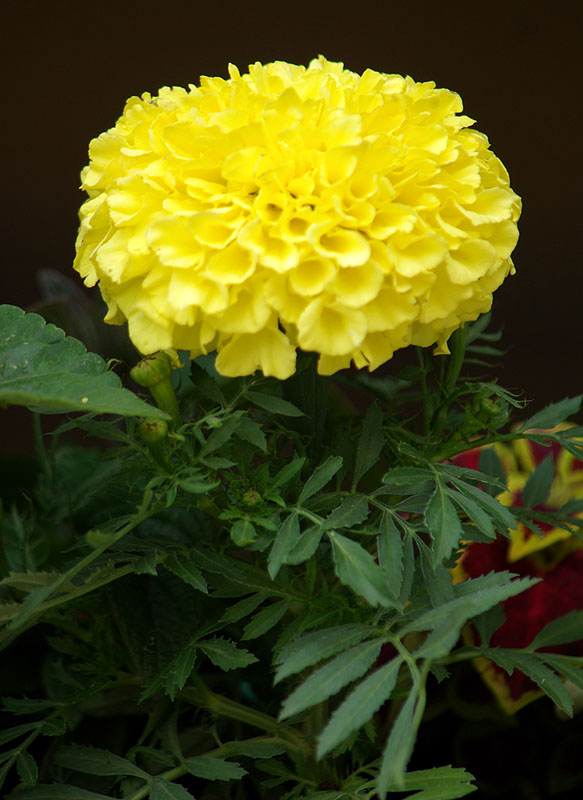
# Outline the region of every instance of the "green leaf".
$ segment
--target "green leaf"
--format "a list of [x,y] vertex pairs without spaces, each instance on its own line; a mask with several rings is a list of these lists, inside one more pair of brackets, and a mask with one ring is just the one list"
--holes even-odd
[[[495,447],[492,446],[483,448],[480,453],[479,460],[479,470],[499,481],[506,488],[507,477],[502,462]],[[494,496],[501,491],[496,487],[492,487],[487,491]]]
[[233,642],[222,637],[215,637],[211,639],[202,641],[198,643],[198,647],[208,656],[212,663],[224,671],[245,667],[259,660],[246,649],[238,648]]
[[150,800],[194,800],[194,797],[183,787],[179,785],[158,777],[153,780],[150,792]]
[[546,653],[540,653],[540,657],[556,671],[580,689],[583,689],[583,659],[579,659],[579,664],[573,663],[572,657]]
[[349,624],[311,632],[295,639],[283,647],[274,661],[279,665],[275,675],[274,684],[289,676],[330,657],[340,651],[344,651],[357,644],[370,635],[371,629],[358,624]]
[[0,405],[19,405],[55,411],[81,411],[169,419],[169,415],[124,389],[118,376],[107,370],[107,364],[100,356],[87,352],[82,343],[71,337],[67,337],[61,329],[48,323],[39,315],[25,312],[15,306],[1,305],[0,310]]
[[269,486],[269,490],[272,491],[284,485],[294,478],[301,470],[305,461],[305,457],[295,457],[290,463],[285,465],[274,477]]
[[326,726],[318,738],[316,758],[320,759],[352,733],[364,725],[390,696],[395,686],[402,659],[396,658],[371,674],[355,688],[341,705],[335,710]]
[[522,491],[522,500],[524,505],[532,508],[538,505],[542,505],[548,498],[554,478],[554,472],[555,472],[553,455],[549,454],[543,461],[538,464],[536,468],[530,475]]
[[320,543],[323,533],[321,526],[314,526],[302,532],[299,540],[293,549],[285,556],[285,563],[291,565],[297,565],[302,563],[311,558],[316,551]]
[[108,751],[92,747],[77,745],[71,745],[60,748],[53,759],[60,766],[74,770],[81,773],[104,776],[117,775],[129,775],[148,780],[149,776],[146,772],[127,760]]
[[335,532],[329,532],[328,535],[331,540],[336,573],[340,581],[366,600],[373,606],[395,607],[399,603],[389,590],[385,573],[368,552],[356,542]]
[[26,723],[16,726],[14,726],[0,730],[0,744],[4,744],[29,732],[38,728],[40,723],[37,721]]
[[298,512],[294,512],[286,518],[280,527],[277,534],[268,558],[268,572],[271,578],[275,579],[283,563],[285,563],[286,556],[290,553],[300,540],[300,529],[298,516]]
[[58,703],[52,700],[30,698],[22,697],[24,698],[2,697],[2,703],[5,710],[11,713],[20,714],[35,714],[55,707]]
[[256,759],[271,758],[275,756],[282,755],[286,752],[286,746],[280,742],[276,742],[267,740],[258,740],[229,741],[226,745],[241,755]]
[[521,425],[518,431],[520,432],[533,429],[540,429],[553,428],[566,420],[578,412],[580,408],[583,395],[579,395],[572,398],[567,397],[556,403],[551,404],[539,412],[534,415]]
[[358,444],[356,458],[353,481],[353,489],[355,489],[361,479],[372,467],[377,462],[384,443],[382,424],[383,420],[383,413],[374,401],[367,409],[363,422],[361,434]]
[[542,662],[543,654],[539,656],[519,651],[500,651],[496,648],[489,648],[486,652],[490,658],[511,674],[514,669],[518,669],[526,675],[563,711],[569,716],[573,716],[573,702],[562,680]]
[[259,424],[252,420],[244,417],[240,421],[235,432],[238,437],[247,441],[253,444],[265,453],[267,450],[267,444],[265,436]]
[[266,594],[256,593],[237,602],[226,611],[221,618],[220,622],[226,624],[236,622],[252,613],[259,605],[267,599]]
[[469,517],[479,530],[489,538],[494,539],[497,535],[490,515],[476,502],[459,491],[455,491],[448,489],[448,496]]
[[387,485],[388,487],[402,490],[409,487],[416,492],[425,491],[427,483],[433,484],[434,480],[432,473],[429,469],[410,467],[399,467],[390,470],[382,478],[382,483]]
[[315,670],[300,686],[296,688],[283,704],[279,719],[284,719],[321,702],[339,691],[345,686],[363,675],[376,660],[381,648],[382,642],[378,639],[360,644],[338,655],[325,665]]
[[112,800],[109,796],[92,792],[73,786],[61,784],[46,784],[44,785],[39,785],[34,788],[22,791],[14,795],[14,800]]
[[462,596],[424,613],[405,626],[401,632],[433,630],[416,652],[416,658],[438,658],[449,652],[457,640],[462,627],[468,619],[478,615],[510,597],[518,594],[538,582],[536,579],[524,578],[510,581],[511,573],[499,572],[473,579],[469,579],[457,587],[458,592],[463,592]]
[[453,800],[475,791],[476,787],[471,785],[469,781],[473,780],[473,776],[461,768],[454,768],[449,766],[425,770],[409,772],[404,775],[402,787],[404,791],[415,790],[420,790],[417,794],[409,796],[409,800]]
[[386,576],[388,585],[393,594],[398,597],[403,577],[403,540],[390,512],[384,512],[379,525],[379,533],[377,537],[377,548],[379,564]]
[[463,530],[457,513],[452,503],[447,496],[446,489],[442,481],[438,478],[436,482],[435,490],[426,508],[425,515],[425,521],[433,540],[434,565],[440,564],[449,557],[453,549],[457,547],[463,536]]
[[247,391],[245,395],[254,405],[275,414],[280,414],[286,416],[295,417],[304,416],[303,412],[293,404],[280,398],[270,395],[253,391]]
[[323,488],[341,468],[343,460],[340,456],[330,456],[324,463],[318,466],[306,482],[302,491],[298,499],[300,505]]
[[164,673],[164,684],[166,692],[173,701],[177,693],[181,690],[192,673],[197,653],[195,642],[186,646],[174,659]]
[[533,650],[583,640],[583,610],[575,610],[548,623],[536,636],[533,641],[529,644],[528,649]]
[[417,732],[415,724],[415,713],[419,697],[415,688],[413,689],[403,704],[393,725],[383,754],[380,773],[377,782],[377,789],[381,799],[385,798],[388,790],[402,790],[405,770],[413,749]]
[[369,514],[368,499],[362,495],[351,495],[342,501],[342,502],[337,508],[333,509],[327,517],[324,524],[324,529],[339,528],[349,528],[358,524],[366,520]]
[[200,756],[185,759],[184,763],[189,772],[194,776],[208,780],[215,781],[215,780],[226,781],[234,780],[242,778],[248,772],[238,764],[230,762],[220,758],[216,758],[209,756]]
[[38,768],[35,760],[31,754],[27,751],[23,750],[18,753],[16,760],[17,769],[21,782],[26,786],[36,786],[38,779]]
[[502,527],[506,529],[515,529],[517,524],[516,519],[513,514],[494,497],[465,481],[452,478],[451,481],[461,493],[468,496],[484,508],[493,518],[497,520]]
[[208,594],[208,587],[206,581],[198,568],[194,563],[194,559],[184,554],[179,555],[175,553],[171,553],[163,563],[164,567],[187,583],[199,591]]
[[255,541],[257,534],[255,527],[249,519],[247,518],[236,521],[231,528],[230,535],[232,542],[239,547],[245,547]]
[[285,614],[288,609],[289,605],[286,600],[282,600],[266,607],[259,611],[245,627],[243,631],[242,640],[248,640],[256,638],[263,635],[277,624]]

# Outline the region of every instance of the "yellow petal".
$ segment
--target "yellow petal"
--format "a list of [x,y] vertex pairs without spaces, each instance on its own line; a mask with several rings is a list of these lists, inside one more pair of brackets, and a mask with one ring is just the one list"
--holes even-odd
[[258,370],[262,371],[265,376],[272,376],[281,380],[285,380],[295,372],[296,354],[295,349],[290,343],[286,335],[275,327],[269,327],[257,333],[235,335],[224,345],[216,349],[218,353],[215,364],[216,368],[219,373],[228,377],[235,377],[245,375],[251,375]]
[[370,245],[366,238],[358,232],[338,227],[332,227],[330,223],[324,222],[311,225],[306,234],[306,238],[312,245],[318,254],[336,260],[340,266],[358,266],[364,263],[369,259],[371,250]]
[[359,311],[344,307],[338,304],[328,306],[324,299],[316,299],[309,304],[298,320],[298,341],[302,349],[309,351],[315,351],[325,355],[340,356],[348,354],[361,344],[367,331],[365,315]]

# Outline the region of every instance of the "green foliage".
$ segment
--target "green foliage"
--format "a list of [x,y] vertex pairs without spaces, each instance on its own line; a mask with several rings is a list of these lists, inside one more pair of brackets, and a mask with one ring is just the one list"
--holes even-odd
[[[522,438],[544,446],[556,443],[577,458],[583,457],[583,427],[546,431],[577,412],[581,398],[566,400],[532,416],[518,431],[509,424],[510,409],[522,409],[521,401],[496,384],[464,375],[463,359],[475,369],[500,352],[482,320],[452,337],[452,359],[436,358],[424,352],[395,378],[345,373],[329,382],[315,375],[308,356],[285,384],[259,377],[227,380],[216,375],[209,356],[184,366],[173,375],[182,416],[153,447],[140,438],[133,416],[165,417],[122,386],[103,361],[38,317],[5,306],[0,321],[6,330],[0,399],[51,410],[92,412],[63,423],[49,439],[36,415],[37,468],[33,482],[0,513],[0,641],[5,667],[4,727],[0,732],[0,785],[11,800],[67,799],[197,800],[384,798],[394,793],[421,800],[453,800],[477,789],[464,769],[436,766],[414,750],[425,719],[439,713],[441,689],[465,660],[485,656],[508,673],[521,670],[568,716],[573,706],[564,678],[583,690],[583,658],[554,651],[583,639],[583,611],[576,610],[547,624],[523,650],[491,647],[491,639],[504,620],[504,603],[536,584],[537,579],[500,570],[453,585],[451,572],[463,541],[499,542],[521,523],[533,528],[546,523],[580,535],[582,502],[570,497],[561,508],[546,509],[556,472],[550,454],[529,477],[517,508],[500,503],[507,476],[494,444]],[[450,457],[483,445],[478,470],[450,462]],[[345,384],[358,393],[358,414],[342,394]],[[31,645],[35,654],[26,677],[19,670]],[[95,719],[108,732],[105,739],[93,732]],[[411,757],[427,768],[407,772]],[[475,641],[464,634],[469,624],[477,635]],[[333,381],[335,403],[325,399]],[[79,430],[93,446],[79,445]]]
[[121,388],[121,380],[112,372],[107,370],[107,365],[99,356],[87,352],[79,341],[64,335],[63,331],[51,324],[47,325],[40,315],[25,313],[15,306],[1,305],[0,313],[0,405],[21,405],[59,411],[89,411],[130,416],[145,416],[167,419],[168,415],[145,402],[129,391]]

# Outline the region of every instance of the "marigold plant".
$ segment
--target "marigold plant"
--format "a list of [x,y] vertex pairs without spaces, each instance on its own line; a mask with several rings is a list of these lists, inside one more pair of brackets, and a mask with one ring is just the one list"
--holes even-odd
[[307,68],[282,62],[252,65],[244,76],[231,64],[229,79],[201,77],[200,86],[162,88],[156,96],[131,97],[115,126],[91,142],[89,164],[82,172],[82,186],[90,196],[82,207],[75,266],[90,287],[98,282],[109,308],[107,322],[128,323],[130,337],[142,354],[182,348],[193,356],[217,350],[217,371],[229,377],[258,371],[283,379],[295,372],[296,348],[319,353],[319,373],[330,374],[351,364],[373,370],[406,345],[434,345],[444,354],[451,331],[490,308],[493,292],[513,269],[510,255],[516,243],[520,200],[510,188],[508,174],[483,134],[470,128],[474,121],[463,114],[459,95],[424,81],[366,70],[361,76],[319,56]]

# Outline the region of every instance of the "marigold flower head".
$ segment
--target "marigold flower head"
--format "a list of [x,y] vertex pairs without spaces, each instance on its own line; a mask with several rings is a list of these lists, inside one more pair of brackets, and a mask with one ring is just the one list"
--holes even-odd
[[468,128],[474,121],[463,115],[460,96],[435,84],[367,70],[360,76],[320,57],[306,67],[280,62],[252,65],[246,75],[229,66],[230,79],[201,77],[200,86],[162,88],[156,96],[131,97],[115,126],[90,142],[90,164],[82,171],[82,186],[90,196],[82,207],[75,265],[88,286],[98,283],[109,308],[105,321],[121,324],[127,320],[132,341],[144,355],[160,350],[183,349],[194,355],[217,350],[217,370],[228,377],[260,371],[284,379],[295,371],[296,348],[319,353],[319,372],[328,375],[351,364],[373,370],[407,344],[436,345],[438,352],[447,352],[447,340],[453,330],[490,308],[493,292],[513,269],[510,255],[516,243],[520,201],[509,185],[508,175],[483,134]]

